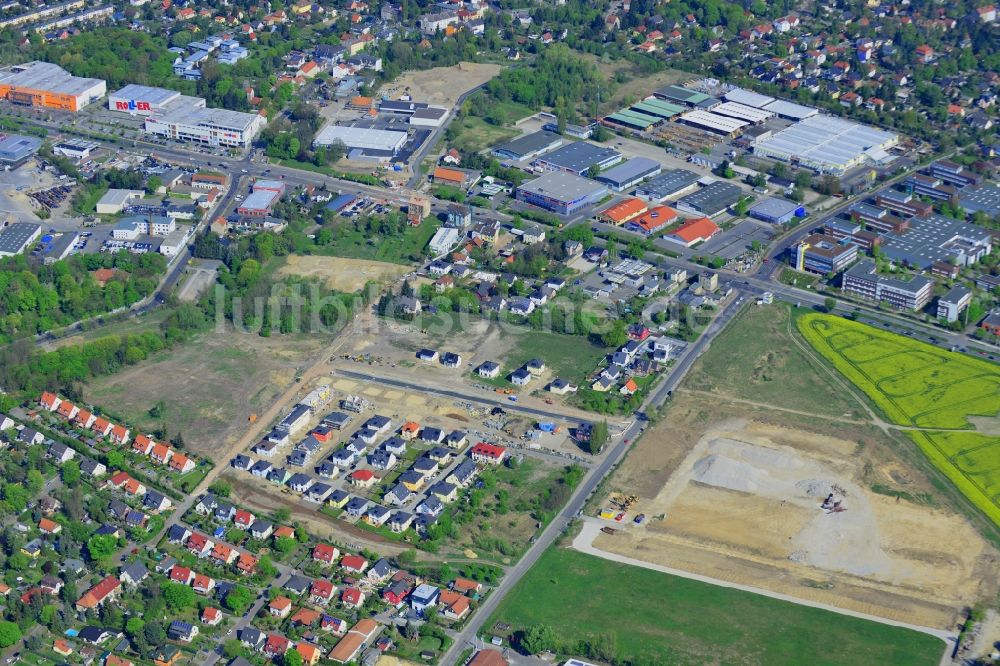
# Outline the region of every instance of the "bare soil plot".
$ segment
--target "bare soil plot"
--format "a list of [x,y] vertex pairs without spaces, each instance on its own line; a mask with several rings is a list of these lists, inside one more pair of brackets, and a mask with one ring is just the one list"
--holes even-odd
[[[321,336],[274,336],[265,338],[227,328],[223,331],[206,333],[179,347],[160,353],[149,360],[110,376],[96,378],[87,385],[86,397],[89,402],[103,406],[116,416],[139,428],[149,430],[164,426],[171,437],[181,431],[188,448],[197,454],[213,458],[224,453],[246,431],[249,414],[262,412],[293,383],[297,372],[310,364],[328,348],[330,340]],[[149,409],[162,400],[164,417],[155,419],[149,416]]]
[[494,64],[462,62],[455,66],[434,68],[427,70],[406,72],[382,89],[380,93],[394,98],[408,93],[414,101],[452,108],[460,95],[490,80],[504,68],[500,65]]
[[[891,444],[863,426],[835,426],[795,415],[729,403],[706,404],[704,398],[680,395],[664,422],[644,436],[612,481],[614,489],[637,495],[639,499],[628,518],[641,511],[648,517],[642,526],[632,525],[613,537],[600,535],[593,544],[605,550],[680,569],[923,626],[950,628],[963,608],[996,594],[997,581],[990,572],[996,566],[998,553],[962,516],[949,510],[878,493],[872,489],[905,488],[908,496],[926,498],[934,491],[928,481],[891,450]],[[819,506],[830,491],[843,497],[844,513],[827,513]]]
[[370,281],[381,283],[394,280],[410,270],[407,266],[385,262],[337,257],[291,255],[286,257],[284,263],[278,271],[278,275],[293,275],[323,280],[326,288],[342,292],[350,293],[360,290]]

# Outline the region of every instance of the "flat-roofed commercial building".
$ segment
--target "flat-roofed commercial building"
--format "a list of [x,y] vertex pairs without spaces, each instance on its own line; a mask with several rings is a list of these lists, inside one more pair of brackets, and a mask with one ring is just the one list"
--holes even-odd
[[942,319],[949,323],[957,321],[963,310],[965,310],[971,302],[972,296],[972,290],[966,286],[960,285],[956,285],[937,300],[937,311],[936,315],[938,319]]
[[0,257],[14,256],[22,253],[33,243],[38,239],[41,233],[41,226],[37,224],[31,223],[17,222],[12,224],[0,231]]
[[674,169],[662,173],[640,185],[636,190],[635,195],[650,201],[661,202],[669,198],[679,196],[692,189],[696,186],[700,176],[695,173],[685,169]]
[[109,110],[124,112],[139,115],[147,115],[167,109],[171,105],[180,102],[186,104],[188,108],[202,108],[206,106],[205,100],[201,98],[183,96],[179,92],[172,90],[135,84],[129,84],[108,96],[108,106]]
[[676,208],[681,211],[709,217],[714,217],[724,212],[731,206],[737,203],[744,195],[743,190],[737,185],[722,181],[714,181],[706,186],[679,199],[676,204]]
[[776,98],[740,88],[735,88],[725,93],[722,97],[728,102],[733,102],[756,108],[763,108],[776,101]]
[[699,109],[710,109],[719,104],[720,100],[703,93],[678,86],[670,85],[654,91],[653,95],[657,98],[669,102]]
[[710,112],[699,110],[693,110],[679,117],[681,122],[725,136],[731,137],[739,134],[742,129],[751,124],[747,121],[720,115]]
[[622,192],[660,173],[662,168],[659,162],[649,158],[641,157],[636,157],[602,172],[597,176],[596,180],[606,184],[611,189],[617,192]]
[[805,217],[805,208],[799,203],[779,198],[767,198],[752,206],[748,212],[751,217],[774,224],[783,224],[790,221],[796,216]]
[[338,142],[344,144],[348,149],[359,150],[363,152],[374,151],[395,155],[406,143],[408,136],[406,132],[387,130],[372,129],[357,127],[330,125],[320,131],[314,140],[314,146],[328,146]]
[[37,138],[12,134],[6,135],[0,134],[0,165],[11,168],[15,168],[22,165],[34,156],[42,145],[42,141]]
[[822,274],[837,273],[846,268],[858,258],[858,247],[847,238],[838,240],[829,235],[813,234],[803,239],[795,248],[790,248],[794,258],[796,270]]
[[841,175],[852,168],[866,164],[879,164],[889,161],[890,157],[887,151],[898,143],[899,137],[894,133],[834,117],[817,115],[805,119],[768,138],[756,142],[752,148],[756,155],[781,160],[826,174]]
[[760,124],[775,116],[773,112],[757,108],[734,102],[728,101],[713,108],[712,113],[746,121],[752,124]]
[[501,159],[510,159],[518,161],[531,159],[562,146],[564,142],[563,137],[554,132],[540,130],[496,146],[492,150],[492,154]]
[[559,214],[568,215],[586,206],[597,202],[608,193],[607,186],[573,174],[562,172],[550,172],[517,187],[516,198],[521,201],[538,206]]
[[887,258],[919,270],[926,270],[940,262],[952,263],[961,266],[968,266],[976,263],[991,252],[993,237],[989,231],[977,226],[938,215],[932,215],[927,218],[912,218],[907,229],[897,233],[884,235],[881,248]]
[[35,61],[10,67],[0,71],[0,97],[14,103],[28,106],[76,112],[105,95],[107,91],[105,80],[76,77],[55,64],[39,61]]
[[[176,140],[191,141],[204,144],[247,148],[266,124],[265,118],[259,114],[201,107],[195,104],[171,104],[164,110],[153,113],[145,118],[144,129],[148,133]],[[201,98],[185,98],[197,100]]]
[[619,163],[623,158],[622,154],[613,149],[596,145],[582,141],[568,144],[543,155],[532,162],[533,166],[541,168],[547,171],[562,171],[570,174],[581,175],[585,173],[592,167],[596,167],[601,170],[607,169]]
[[896,309],[920,310],[929,302],[933,291],[933,281],[923,276],[912,276],[908,279],[879,275],[876,271],[877,267],[874,261],[864,258],[846,271],[843,277],[843,290],[873,301],[883,302]]

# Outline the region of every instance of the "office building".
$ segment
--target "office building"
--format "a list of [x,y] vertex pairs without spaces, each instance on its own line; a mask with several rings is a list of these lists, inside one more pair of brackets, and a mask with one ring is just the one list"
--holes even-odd
[[105,80],[76,77],[54,64],[38,61],[26,63],[0,70],[0,97],[13,103],[33,107],[76,112],[105,95],[107,90]]
[[876,274],[876,263],[868,259],[862,259],[844,273],[842,287],[845,292],[855,294],[868,300],[885,303],[896,309],[916,311],[922,309],[931,299],[933,288],[933,281],[923,276],[895,277]]
[[845,237],[839,240],[830,235],[812,234],[801,241],[794,249],[790,248],[794,258],[794,263],[796,270],[823,274],[838,273],[856,260],[858,256],[858,246]]
[[967,287],[960,285],[956,285],[937,300],[937,318],[946,322],[950,323],[958,320],[962,313],[968,306],[971,302],[972,296],[972,290]]

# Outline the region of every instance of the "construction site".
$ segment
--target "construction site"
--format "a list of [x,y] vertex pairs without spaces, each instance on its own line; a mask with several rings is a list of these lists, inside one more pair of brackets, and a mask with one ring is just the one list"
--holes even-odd
[[[664,457],[643,458],[643,471],[625,464],[613,481],[613,489],[596,512],[604,527],[591,544],[611,556],[620,555],[713,578],[723,584],[750,585],[816,603],[921,626],[954,629],[964,609],[996,593],[996,578],[987,574],[997,563],[997,552],[960,514],[871,490],[914,476],[898,461],[873,468],[870,455],[862,455],[857,442],[792,427],[735,417],[705,423],[693,446],[682,446],[677,427],[653,429],[636,447],[673,450]],[[678,406],[682,420],[693,415],[686,404]],[[630,458],[642,458],[639,449]]]

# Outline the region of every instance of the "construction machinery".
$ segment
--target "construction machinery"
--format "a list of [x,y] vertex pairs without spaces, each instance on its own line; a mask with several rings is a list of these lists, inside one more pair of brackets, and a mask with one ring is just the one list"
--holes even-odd
[[841,499],[836,499],[833,493],[831,491],[821,505],[821,508],[826,511],[827,514],[832,513],[837,513],[846,511],[846,507],[843,506]]
[[638,501],[638,497],[634,495],[627,495],[616,493],[611,496],[609,501],[611,505],[618,508],[622,512],[626,512]]

